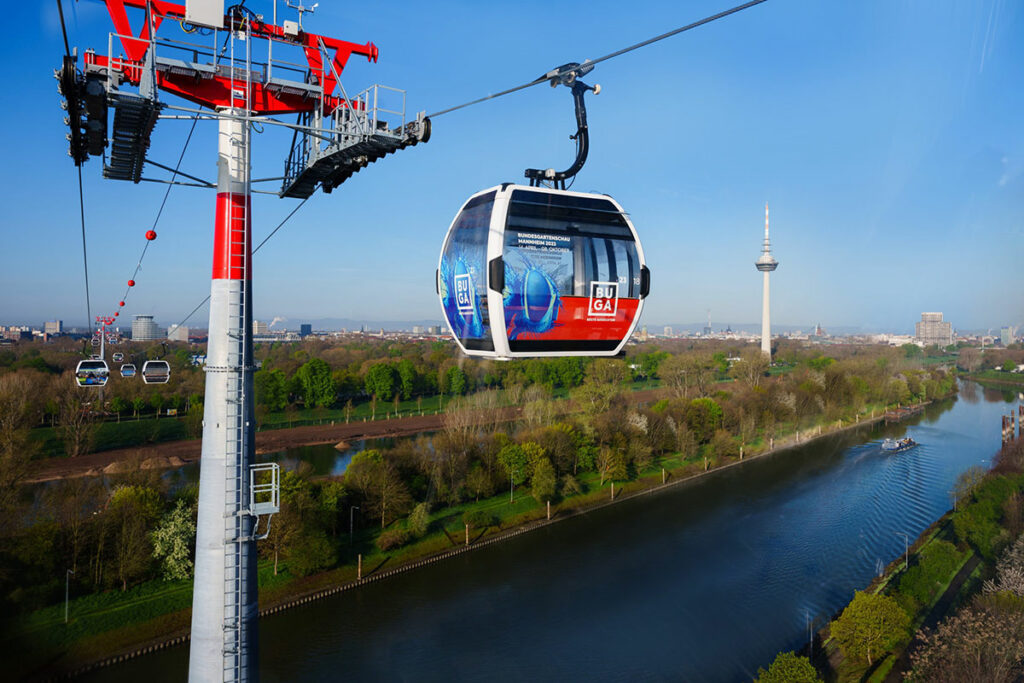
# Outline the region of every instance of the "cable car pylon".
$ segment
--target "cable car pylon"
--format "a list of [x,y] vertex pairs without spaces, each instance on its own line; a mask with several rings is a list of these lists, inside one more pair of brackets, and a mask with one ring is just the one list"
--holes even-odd
[[[241,4],[210,14],[211,1],[187,7],[162,0],[105,0],[116,30],[109,37],[109,56],[86,50],[80,72],[74,56],[67,57],[57,74],[68,115],[70,153],[77,167],[91,156],[104,155],[104,177],[134,181],[159,179],[143,177],[146,167],[169,168],[148,159],[150,135],[160,117],[213,110],[218,121],[217,182],[206,377],[189,674],[191,681],[257,681],[257,547],[259,518],[279,511],[279,479],[276,467],[254,465],[254,398],[253,394],[251,192],[250,153],[252,125],[283,126],[294,131],[292,150],[286,165],[282,196],[308,197],[318,186],[327,192],[379,157],[429,139],[430,121],[422,114],[406,123],[403,90],[400,109],[379,102],[380,85],[349,100],[339,80],[349,58],[356,53],[375,63],[379,53],[374,43],[356,44],[307,32],[293,21],[273,26]],[[292,63],[273,60],[283,46],[303,51],[309,68],[303,72]],[[165,18],[192,34],[187,43],[155,35]],[[145,19],[141,33],[132,32],[126,9],[142,10]],[[194,177],[178,173],[167,183],[215,187]],[[158,99],[161,90],[187,99],[189,106],[175,105]],[[253,62],[254,38],[267,42],[266,58]],[[196,34],[213,36],[208,51],[196,46]],[[277,118],[283,114],[298,114],[300,120],[292,125]],[[113,56],[113,41],[120,41],[125,56]],[[114,109],[112,130],[108,123],[108,110]]]

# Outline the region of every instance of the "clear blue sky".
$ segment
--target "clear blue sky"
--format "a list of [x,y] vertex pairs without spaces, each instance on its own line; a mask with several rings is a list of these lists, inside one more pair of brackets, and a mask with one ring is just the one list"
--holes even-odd
[[[587,79],[604,90],[588,100],[593,152],[574,188],[612,193],[632,214],[655,277],[643,322],[652,327],[703,320],[708,307],[715,322],[752,323],[760,320],[760,276],[752,265],[759,252],[765,200],[771,204],[773,246],[781,267],[771,276],[774,322],[910,331],[921,311],[941,311],[960,329],[1024,323],[1024,5],[1013,2],[803,2],[771,0],[755,8],[602,64]],[[441,242],[455,211],[468,194],[503,181],[519,181],[526,166],[565,167],[573,158],[570,92],[544,85],[438,118],[429,144],[403,151],[362,171],[331,195],[316,194],[255,258],[255,316],[286,316],[292,326],[310,318],[442,319],[432,280]],[[309,30],[381,48],[379,64],[354,57],[342,78],[350,94],[376,82],[407,89],[409,111],[433,111],[530,80],[558,64],[595,57],[726,8],[735,0],[679,2],[343,3],[326,0],[304,23]],[[63,51],[54,1],[11,6],[2,57],[8,66],[0,128],[7,161],[0,170],[3,193],[0,322],[85,321],[76,177],[67,149],[53,72]],[[177,321],[209,293],[214,193],[175,187],[123,317],[152,312],[163,326]],[[114,311],[166,187],[104,180],[95,157],[84,168],[93,313]],[[66,3],[71,44],[105,51],[111,23],[101,2]],[[280,176],[289,136],[278,130],[255,136],[253,177]],[[215,179],[215,123],[200,123],[182,170]],[[149,158],[173,166],[188,130],[188,122],[160,121]],[[296,200],[256,197],[253,234],[258,241],[292,208]],[[269,16],[271,3],[249,0],[248,6]],[[189,324],[206,327],[205,308]]]

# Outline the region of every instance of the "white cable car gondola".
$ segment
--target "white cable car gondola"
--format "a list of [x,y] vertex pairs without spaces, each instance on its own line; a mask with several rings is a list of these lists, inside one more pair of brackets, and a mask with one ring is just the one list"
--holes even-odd
[[121,352],[115,352],[112,357],[112,360],[119,363],[123,361],[125,355]]
[[[548,73],[553,83],[571,86],[575,102],[577,122],[577,159],[567,171],[530,169],[525,172],[531,183],[529,187],[508,183],[474,194],[463,206],[449,228],[440,256],[436,285],[446,320],[456,341],[466,354],[502,359],[531,356],[610,356],[618,354],[636,327],[651,281],[637,233],[622,207],[608,195],[565,191],[565,179],[574,177],[585,162],[589,145],[583,94],[591,88],[576,79],[593,68],[570,63]],[[546,181],[555,189],[540,186]]]
[[168,361],[158,360],[147,360],[144,364],[142,370],[142,375],[144,383],[149,384],[163,384],[169,382],[170,368]]
[[531,356],[614,355],[620,351],[636,326],[650,282],[637,233],[621,207],[609,196],[506,184],[474,195],[466,202],[449,230],[440,259],[438,289],[445,315],[456,340],[466,354],[498,358]]
[[76,384],[80,387],[103,386],[107,383],[109,376],[109,369],[107,363],[101,359],[80,360],[77,365],[75,373]]
[[127,378],[134,377],[136,374],[136,368],[134,364],[124,364],[120,366],[120,370],[121,376]]

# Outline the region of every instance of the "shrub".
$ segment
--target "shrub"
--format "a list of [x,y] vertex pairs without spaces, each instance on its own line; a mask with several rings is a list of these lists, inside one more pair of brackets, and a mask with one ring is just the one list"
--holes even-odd
[[396,549],[404,545],[410,540],[411,536],[407,530],[401,529],[393,529],[381,533],[376,542],[377,545],[380,550],[386,552]]
[[485,528],[494,525],[496,520],[493,514],[482,510],[471,510],[463,514],[463,523],[473,528]]
[[821,680],[808,658],[796,655],[793,651],[778,654],[767,671],[762,668],[758,668],[758,677],[754,683],[820,683]]

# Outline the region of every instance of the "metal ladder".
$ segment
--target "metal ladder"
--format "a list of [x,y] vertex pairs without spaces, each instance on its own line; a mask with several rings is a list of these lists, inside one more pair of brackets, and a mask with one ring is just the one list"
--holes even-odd
[[[249,167],[251,68],[251,35],[248,21],[244,33],[246,86],[244,98],[238,99],[236,87],[231,90],[231,115],[236,115],[239,108],[244,108],[245,118],[241,140],[231,142],[242,147],[235,152],[245,160],[240,166],[245,176],[245,200],[238,206],[232,200],[225,203],[229,214],[227,244],[229,269],[228,277],[241,283],[238,292],[232,292],[229,304],[229,348],[227,356],[226,461],[228,465],[225,478],[225,542],[226,546],[224,574],[224,681],[239,681],[248,679],[242,648],[244,598],[253,587],[247,586],[248,577],[244,564],[245,545],[252,541],[247,497],[248,407],[246,400],[246,377],[250,361],[246,341],[248,280],[249,236],[247,228],[249,217]],[[232,73],[236,73],[235,43],[239,36],[234,31],[230,37],[230,62]],[[231,264],[236,254],[241,254],[241,273],[236,272]]]

